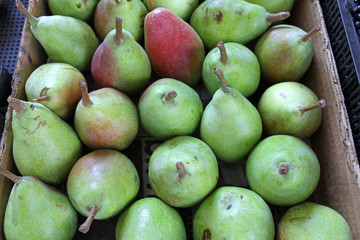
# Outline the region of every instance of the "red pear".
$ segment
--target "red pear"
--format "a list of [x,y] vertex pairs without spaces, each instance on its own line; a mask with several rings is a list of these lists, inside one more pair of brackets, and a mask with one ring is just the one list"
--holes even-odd
[[154,70],[162,77],[174,78],[183,82],[193,87],[201,78],[202,65],[205,55],[205,51],[202,40],[189,24],[184,21],[170,10],[163,8],[156,8],[145,17],[145,23],[144,27],[145,31],[145,47]]

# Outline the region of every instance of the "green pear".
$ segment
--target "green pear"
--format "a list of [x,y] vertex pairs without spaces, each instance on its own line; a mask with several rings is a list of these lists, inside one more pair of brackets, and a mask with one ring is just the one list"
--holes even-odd
[[295,137],[286,135],[276,135],[263,139],[251,152],[246,163],[246,175],[251,189],[262,197],[266,201],[275,205],[288,206],[297,204],[307,199],[314,191],[318,183],[320,175],[320,166],[316,155],[310,147],[301,140]]
[[273,217],[269,207],[261,197],[252,191],[244,188],[230,186],[232,187],[221,187],[217,189],[201,203],[195,214],[193,221],[193,230],[194,240],[199,240],[222,239],[231,240],[250,239],[273,240],[275,236],[275,229]]
[[313,55],[312,35],[321,29],[317,26],[307,33],[303,30],[295,26],[282,24],[271,27],[257,41],[254,51],[260,63],[261,72],[262,78],[270,83],[275,83],[289,81],[298,81],[302,78],[309,68],[311,64]]
[[27,80],[25,86],[25,90],[28,101],[35,102],[39,102],[54,112],[63,119],[66,120],[73,117],[77,103],[78,103],[82,96],[81,91],[77,85],[79,81],[86,81],[82,73],[72,66],[64,63],[48,63],[42,65],[33,71]]
[[283,20],[290,16],[290,12],[282,12],[275,14],[268,13],[265,8],[259,5],[249,3],[243,0],[207,0],[198,6],[193,13],[190,20],[190,24],[199,35],[203,41],[206,48],[211,49],[215,47],[219,41],[228,42],[234,42],[242,44],[246,44],[262,34],[274,22]]
[[97,5],[100,0],[64,0],[60,1],[56,0],[48,0],[48,4],[51,12],[54,15],[58,15],[69,16],[88,22],[92,19],[95,9]]
[[315,93],[311,89],[300,83],[294,82],[283,82],[273,85],[265,90],[258,103],[258,110],[261,116],[265,133],[268,135],[283,134],[292,135],[302,139],[308,138],[317,131],[320,126],[322,117],[322,108],[325,107],[326,103],[324,99],[319,100]]
[[200,122],[203,111],[203,106],[200,98],[197,92],[186,84],[177,80],[168,78],[164,78],[156,81],[149,86],[143,93],[138,103],[139,115],[141,124],[146,131],[152,136],[158,139],[166,140],[176,136],[193,134]]
[[287,12],[291,12],[296,0],[270,0],[272,1],[266,0],[246,0],[247,2],[260,5],[264,7],[268,12],[273,13],[281,12],[285,11]]
[[96,50],[92,59],[91,70],[94,80],[99,87],[112,87],[117,89],[128,95],[134,95],[143,91],[143,90],[150,80],[151,76],[151,63],[145,51],[140,44],[137,43],[129,32],[122,28],[122,18],[116,18],[116,29],[110,31],[104,40]]
[[88,94],[86,83],[80,80],[79,85],[82,91],[83,98],[79,102],[75,111],[74,124],[76,132],[84,144],[88,147],[92,149],[112,148],[113,149],[122,150],[128,147],[133,141],[138,133],[139,125],[139,119],[136,106],[127,95],[113,88],[103,88],[93,91]]
[[81,20],[72,17],[56,15],[35,17],[28,12],[20,1],[21,0],[16,0],[16,5],[19,10],[28,20],[30,24],[30,29],[36,39],[38,40],[45,50],[51,62],[67,63],[78,69],[80,71],[84,72],[90,70],[91,59],[96,49],[100,43],[91,27],[86,23]]
[[79,227],[79,231],[84,233],[88,232],[94,219],[106,219],[116,215],[128,205],[136,196],[139,190],[140,183],[137,171],[131,160],[121,153],[117,151],[108,149],[92,151],[81,157],[70,171],[67,183],[67,191],[71,202],[77,211],[87,217],[86,221]]
[[218,77],[214,73],[213,71],[216,67],[221,69],[226,80],[227,86],[237,90],[245,97],[251,96],[258,88],[260,80],[260,66],[257,58],[251,50],[241,44],[235,43],[224,43],[221,41],[217,44],[217,48],[212,49],[207,55],[204,61],[202,69],[202,75],[205,86],[212,96],[220,87],[220,82]]
[[226,162],[233,163],[238,162],[245,158],[252,149],[260,140],[262,133],[262,125],[260,116],[258,112],[251,102],[247,100],[244,96],[235,89],[226,86],[226,82],[221,70],[219,68],[215,68],[214,72],[218,75],[222,87],[216,91],[212,99],[204,110],[200,125],[200,135],[202,140],[209,145],[219,159]]
[[352,240],[353,238],[351,230],[344,217],[333,209],[324,205],[310,202],[304,202],[304,203],[294,206],[287,211],[280,220],[277,231],[277,240],[286,239],[296,240],[313,239],[317,239],[322,240],[331,239]]
[[218,181],[219,173],[217,159],[209,146],[199,139],[189,136],[180,136],[171,139],[156,148],[150,158],[149,167],[149,180],[152,189],[157,196],[166,203],[175,207],[189,207],[195,205],[207,196],[215,187]]
[[[185,21],[188,21],[190,17],[193,12],[197,7],[199,4],[199,0],[147,0],[143,0],[143,1],[147,8],[149,12],[158,7],[162,7],[168,9],[174,13]],[[151,1],[153,1],[154,5],[153,7],[152,5]]]
[[156,198],[151,197],[138,200],[125,210],[118,219],[116,227],[116,240],[140,239],[143,240],[167,240],[171,237],[172,240],[187,240],[186,231],[183,220],[177,211],[160,200]]
[[101,0],[97,6],[95,11],[94,20],[94,27],[96,32],[100,39],[104,39],[109,32],[115,28],[115,24],[114,20],[116,17],[124,19],[123,28],[130,32],[136,41],[141,42],[143,41],[144,31],[144,18],[148,12],[145,6],[141,0]]
[[82,145],[74,130],[64,121],[53,112],[40,103],[34,103],[23,101],[9,96],[9,105],[14,109],[12,121],[13,141],[13,153],[14,161],[21,175],[26,176],[33,176],[49,184],[59,184],[65,182],[69,172],[76,161],[82,154]]
[[36,178],[31,176],[26,176],[20,177],[15,175],[0,166],[0,174],[15,182],[11,191],[5,211],[4,224],[4,233],[7,240],[68,240],[72,240],[75,233],[78,221],[77,213],[66,196],[66,195],[54,188],[45,184]]

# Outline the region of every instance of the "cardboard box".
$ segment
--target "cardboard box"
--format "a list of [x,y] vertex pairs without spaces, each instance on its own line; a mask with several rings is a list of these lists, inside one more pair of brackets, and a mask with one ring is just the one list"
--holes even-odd
[[[355,240],[360,238],[360,175],[359,164],[356,154],[350,127],[339,80],[319,1],[315,0],[303,0],[297,2],[289,22],[305,30],[309,30],[316,26],[320,26],[321,30],[313,39],[315,53],[311,67],[305,77],[305,82],[319,97],[326,99],[327,105],[323,110],[323,118],[321,128],[310,138],[310,144],[317,155],[321,166],[321,177],[318,187],[313,195],[312,200],[322,203],[336,210],[346,219],[350,226]],[[16,70],[14,74],[12,86],[13,87],[12,96],[22,99],[26,99],[24,89],[25,81],[34,69],[48,61],[44,50],[32,35],[27,20],[24,25],[23,34]],[[152,149],[161,142],[145,137],[139,136],[132,146],[126,151],[127,155],[132,153],[136,154],[130,157],[139,168],[139,173],[143,181],[140,193],[144,196],[152,195],[146,188],[147,183],[145,169],[150,152],[146,152],[146,149]],[[0,155],[1,159],[0,165],[16,174],[17,171],[12,156],[11,108],[6,116],[5,129],[1,141]],[[116,217],[105,221],[96,221],[92,229],[86,236],[78,233],[74,239],[114,239]],[[9,180],[0,177],[0,240],[5,239],[3,233],[3,221],[5,209],[12,184]],[[238,171],[240,178],[244,176],[243,167],[235,168],[220,164],[222,179],[222,184],[246,185],[246,179],[240,179],[240,184],[232,183],[231,172]],[[49,14],[46,4],[43,0],[30,0],[29,9],[33,15],[38,16]],[[191,232],[191,215],[194,209],[185,209],[182,213],[187,228],[189,232],[189,239],[192,239]],[[275,209],[275,213],[280,209]]]

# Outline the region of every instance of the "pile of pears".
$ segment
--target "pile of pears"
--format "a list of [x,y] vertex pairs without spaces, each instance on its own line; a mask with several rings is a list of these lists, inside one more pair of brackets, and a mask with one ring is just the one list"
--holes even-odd
[[[340,214],[326,206],[310,202],[320,177],[320,165],[316,155],[309,145],[309,138],[321,128],[322,110],[327,103],[303,83],[314,55],[312,42],[320,28],[303,30],[286,22],[295,4],[295,0],[208,0],[204,1],[192,0],[47,0],[52,15],[36,17],[26,10],[19,0],[15,0],[17,7],[26,17],[32,33],[48,54],[48,62],[35,69],[26,81],[25,88],[27,99],[8,98],[12,111],[13,159],[21,176],[17,176],[0,166],[0,174],[14,182],[5,213],[4,232],[8,240],[74,239],[77,231],[86,234],[95,222],[115,218],[114,231],[102,237],[113,236],[117,239],[153,239],[194,240],[227,239],[352,239],[350,227]],[[145,134],[161,143],[152,152],[146,171],[139,166],[143,166],[134,142]],[[224,185],[221,180],[222,166],[232,167],[241,166],[246,172],[248,186]],[[140,190],[144,177],[148,180],[155,196],[143,196]],[[275,222],[272,210],[277,207],[288,209],[279,223]],[[182,209],[193,209],[194,215],[189,224],[180,214]]]

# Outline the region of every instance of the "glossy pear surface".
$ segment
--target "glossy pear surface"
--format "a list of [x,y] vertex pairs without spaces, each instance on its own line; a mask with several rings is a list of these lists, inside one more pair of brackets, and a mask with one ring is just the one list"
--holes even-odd
[[116,227],[116,240],[138,239],[147,240],[168,240],[171,235],[171,240],[186,240],[186,230],[182,219],[177,211],[160,200],[156,198],[151,197],[141,199],[135,202],[130,206],[119,216]]
[[[174,13],[185,21],[189,20],[189,19],[191,15],[198,5],[199,4],[199,0],[156,0],[154,1],[155,7],[162,7],[168,9]],[[151,5],[150,0],[144,0],[144,3],[149,11],[153,10]]]
[[100,0],[64,0],[60,1],[56,0],[48,0],[48,4],[51,12],[54,15],[58,15],[69,16],[88,22],[92,19],[95,9],[99,1]]
[[264,7],[268,12],[273,13],[281,12],[285,11],[290,12],[292,9],[295,3],[295,0],[270,0],[272,1],[264,0],[246,0],[251,3],[260,5]]

